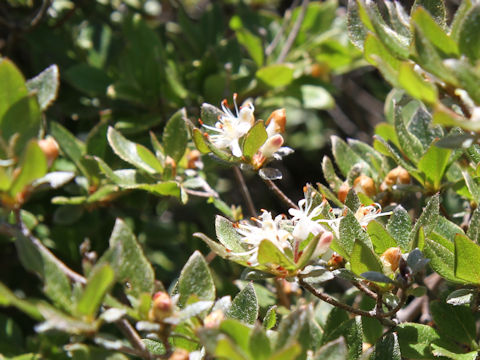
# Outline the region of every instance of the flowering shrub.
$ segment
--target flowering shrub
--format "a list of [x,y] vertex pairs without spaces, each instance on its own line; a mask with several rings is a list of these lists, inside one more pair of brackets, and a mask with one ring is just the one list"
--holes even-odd
[[[199,53],[195,31],[202,29],[180,9],[179,21],[192,48],[183,45],[174,25],[165,26],[167,47],[143,19],[129,17],[124,3],[111,18],[123,20],[130,39],[119,64],[108,66],[103,56],[90,47],[89,66],[72,65],[65,80],[83,92],[108,97],[113,111],[102,111],[99,123],[86,134],[75,135],[51,117],[59,93],[61,70],[53,64],[28,81],[10,58],[0,59],[0,231],[6,248],[14,243],[14,263],[0,283],[0,306],[10,311],[15,308],[34,320],[26,322],[27,342],[22,336],[17,314],[0,316],[0,352],[10,359],[237,359],[241,360],[322,359],[477,359],[479,355],[478,317],[480,273],[479,97],[478,93],[480,46],[480,3],[463,0],[450,21],[444,1],[417,1],[408,12],[399,2],[350,0],[345,10],[332,1],[318,3],[303,1],[300,7],[289,9],[282,20],[263,12],[256,21],[268,29],[266,48],[247,20],[235,14],[228,24],[236,39],[227,46],[247,52],[245,63],[220,67],[218,63],[174,62],[173,43],[185,54]],[[354,67],[360,51],[393,88],[385,100],[385,121],[377,124],[372,143],[331,136],[331,155],[318,162],[326,183],[306,184],[297,204],[274,182],[283,178],[281,162],[295,150],[287,146],[291,114],[300,108],[329,109],[334,100],[323,86],[304,78],[307,70],[317,79],[320,63],[311,63],[312,57],[340,73],[334,62],[342,58],[344,67]],[[241,90],[233,95],[233,109],[225,99],[219,108],[199,98],[200,89],[186,84],[175,70],[206,65],[194,75],[202,82],[201,73],[221,68],[200,86],[232,82]],[[207,207],[196,198],[207,199],[219,213],[200,226],[189,218],[181,234],[172,235],[157,224],[170,215],[164,208],[180,207],[187,217],[194,206],[197,219]],[[259,210],[242,174],[259,178],[285,209],[284,215],[273,208]],[[45,1],[27,26],[0,18],[13,33],[29,33],[45,15],[56,24],[63,10],[58,2]],[[222,172],[234,173],[245,208],[228,204],[226,191],[222,189]],[[169,274],[168,246],[190,252],[179,273]],[[158,103],[173,113],[165,122],[161,137],[151,130],[147,136],[132,137],[157,125]],[[134,103],[145,123],[128,117],[119,100]],[[150,252],[148,230],[165,243],[166,252]],[[215,25],[220,6],[211,4],[201,21]],[[149,46],[142,64],[134,50],[141,49],[140,38]],[[116,218],[106,245],[100,223],[110,228],[112,218]],[[223,40],[207,39],[215,49],[227,52]],[[13,10],[34,5],[10,0],[7,5]],[[103,84],[82,82],[81,78],[93,74]],[[153,222],[146,207],[158,199]],[[152,228],[133,234],[139,222],[148,223]],[[144,10],[155,13],[155,1],[147,1]],[[107,26],[102,31],[102,42],[113,35]],[[346,43],[344,24],[357,51]],[[28,285],[13,275],[20,270]],[[241,291],[228,289],[232,281]],[[235,66],[237,76],[226,75]],[[328,28],[314,22],[324,19]]]

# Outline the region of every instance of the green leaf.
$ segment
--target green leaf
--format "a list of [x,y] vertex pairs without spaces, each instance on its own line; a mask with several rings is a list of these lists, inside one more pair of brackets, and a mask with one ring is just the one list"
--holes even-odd
[[263,325],[266,330],[270,330],[271,329],[276,325],[277,321],[276,309],[277,307],[275,304],[268,309],[263,321]]
[[480,246],[464,235],[458,233],[455,239],[455,276],[474,284],[480,284],[480,262],[477,260],[480,259]]
[[192,138],[196,147],[202,154],[206,154],[211,152],[209,147],[207,145],[207,141],[204,137],[202,132],[198,128],[194,128],[192,131]]
[[463,0],[454,15],[453,20],[450,27],[451,28],[450,32],[450,36],[454,41],[458,43],[459,32],[465,18],[472,6],[472,0]]
[[[445,24],[445,20],[443,17],[443,22],[437,22],[423,7],[417,7],[412,14],[412,19],[428,40],[446,55],[450,57],[456,57],[458,54],[458,48],[456,42],[448,36],[442,28]],[[431,1],[439,4],[443,1]],[[446,15],[444,11],[443,16]]]
[[369,165],[359,156],[342,140],[336,136],[331,137],[332,146],[332,150],[335,161],[340,170],[345,177],[349,174],[350,170],[356,165],[364,168],[369,169]]
[[399,204],[393,211],[393,213],[389,220],[387,224],[387,230],[393,237],[396,241],[398,245],[404,253],[409,251],[409,235],[411,231],[412,227],[412,222],[410,217],[407,211]]
[[288,64],[273,64],[267,66],[261,67],[256,73],[256,77],[262,82],[268,86],[274,88],[276,88],[288,85],[293,81],[294,69],[292,65]]
[[353,249],[350,258],[351,271],[358,275],[369,271],[373,271],[383,273],[383,268],[382,264],[380,260],[369,247],[359,241],[355,241]]
[[444,303],[440,301],[432,301],[430,304],[430,312],[439,332],[445,334],[456,342],[470,346],[472,345],[476,347],[476,331],[475,320],[470,309],[468,307],[460,306],[455,306]]
[[445,28],[447,17],[446,10],[444,0],[416,0],[412,8],[412,18],[417,13],[420,7],[425,8],[433,18],[438,25]]
[[0,89],[0,122],[2,121],[3,117],[9,108],[20,100],[28,95],[28,91],[26,86],[24,77],[15,65],[9,60],[5,58],[0,58],[0,82],[2,85]]
[[105,71],[99,68],[91,66],[85,63],[79,63],[81,64],[74,65],[68,68],[64,73],[62,77],[72,86],[77,89],[91,96],[106,96],[108,86],[112,84],[112,80]]
[[104,264],[97,268],[90,274],[86,287],[77,303],[76,312],[80,315],[84,315],[88,317],[93,318],[102,302],[104,297],[115,281],[115,274],[113,269],[108,264]]
[[307,311],[301,308],[293,311],[285,317],[282,320],[278,328],[278,335],[277,340],[275,344],[275,349],[279,350],[297,342],[299,336],[308,319]]
[[416,72],[412,64],[407,62],[403,62],[400,66],[399,71],[399,78],[398,80],[400,84],[411,96],[420,100],[428,104],[433,104],[437,102],[438,97],[438,93],[437,89],[435,85],[429,82]]
[[145,292],[150,293],[154,290],[154,271],[150,263],[146,258],[132,231],[123,220],[117,219],[109,241],[109,249],[100,259],[98,264],[108,263],[115,272],[116,280],[125,286],[125,292],[136,297]]
[[472,178],[468,172],[469,171],[462,171],[463,176],[465,180],[466,185],[468,189],[468,190],[472,196],[473,201],[477,204],[479,204],[480,202],[480,188],[476,181]]
[[252,33],[248,30],[244,28],[241,28],[235,31],[238,42],[245,47],[250,56],[258,67],[262,66],[264,62],[264,55],[263,51],[262,40],[257,36]]
[[350,39],[355,46],[363,51],[364,45],[364,41],[367,35],[368,30],[363,23],[360,17],[359,11],[364,10],[358,7],[363,6],[355,0],[349,0],[348,3],[347,22],[348,34]]
[[369,223],[367,227],[367,232],[371,240],[375,250],[376,254],[382,254],[389,248],[398,246],[397,242],[394,239],[386,230],[380,223],[374,220]]
[[348,349],[348,353],[347,360],[354,360],[359,358],[362,352],[363,338],[363,333],[361,317],[357,315],[357,317],[350,319],[335,327],[334,331],[329,333],[325,332],[324,336],[321,341],[324,343],[333,340],[341,336],[345,338]]
[[214,354],[217,358],[222,358],[236,360],[246,360],[248,359],[244,353],[228,338],[222,338],[218,340],[216,348]]
[[58,143],[62,151],[80,168],[79,164],[81,159],[85,153],[85,145],[80,141],[73,136],[74,135],[61,125],[53,121],[50,126],[52,135]]
[[451,305],[458,306],[466,305],[470,305],[474,299],[475,294],[475,290],[471,289],[460,289],[454,291],[447,296],[446,302]]
[[313,359],[316,360],[346,360],[348,352],[344,337],[341,337],[336,340],[334,340],[325,344],[315,352]]
[[394,113],[394,124],[396,133],[400,144],[402,149],[410,160],[415,163],[416,163],[423,153],[423,147],[420,141],[414,135],[410,133],[406,126],[402,116],[401,107],[399,106],[395,106]]
[[301,352],[301,348],[299,344],[295,343],[278,351],[272,355],[269,359],[270,360],[287,360],[296,359],[297,357]]
[[195,296],[200,301],[202,300],[211,301],[215,300],[215,286],[208,266],[205,260],[199,251],[195,251],[184,266],[181,272],[178,283],[178,291],[180,295],[179,302],[179,306],[185,306],[190,296]]
[[354,243],[357,239],[360,241],[369,248],[374,249],[371,241],[366,233],[362,228],[352,211],[348,209],[346,215],[340,220],[339,229],[339,242],[343,249],[347,252],[349,257],[352,252],[354,247]]
[[186,112],[184,107],[175,113],[168,121],[164,129],[163,135],[162,137],[165,154],[173,158],[177,164],[183,156],[185,152],[188,140],[188,134],[185,121],[186,117]]
[[309,109],[315,109],[320,110],[333,108],[335,104],[334,98],[332,96],[324,87],[315,85],[301,85],[300,90],[301,94],[304,108]]
[[440,337],[437,331],[431,327],[426,325],[411,323],[404,323],[397,326],[395,329],[398,335],[398,340],[400,347],[402,356],[406,358],[421,359],[432,359],[434,358],[429,347],[433,341],[440,339]]
[[322,162],[322,171],[323,175],[329,186],[333,191],[338,192],[339,189],[343,182],[336,174],[335,171],[333,164],[329,157],[325,156],[324,155]]
[[163,172],[163,167],[159,161],[152,152],[142,145],[133,142],[128,140],[116,130],[109,126],[107,137],[110,145],[115,153],[123,160],[151,174],[159,173]]
[[460,27],[458,40],[459,48],[462,54],[466,54],[473,64],[480,58],[480,38],[477,36],[480,31],[480,4],[475,4],[467,13]]
[[398,86],[398,69],[401,63],[401,61],[394,56],[389,51],[378,38],[375,34],[369,33],[366,38],[364,44],[364,51],[365,59],[371,64],[378,68],[386,80],[394,86]]
[[23,312],[32,318],[36,320],[42,320],[42,316],[38,310],[37,306],[34,302],[30,300],[26,300],[19,297],[2,283],[0,281],[0,306],[15,306],[19,310]]
[[7,144],[11,141],[13,136],[17,136],[14,143],[14,148],[15,154],[19,155],[30,140],[38,137],[41,125],[41,113],[36,96],[33,94],[24,97],[8,108],[8,109],[0,120],[0,127],[1,135]]
[[287,270],[292,270],[296,269],[296,264],[290,259],[275,245],[270,241],[265,239],[260,242],[257,258],[259,263],[266,266],[270,268],[271,267],[275,269],[278,265],[282,267]]
[[454,271],[455,267],[455,258],[454,254],[442,245],[429,239],[425,239],[425,245],[423,251],[425,255],[430,261],[430,265],[434,271],[435,271],[439,274],[444,278],[450,281],[458,283],[462,283],[462,280],[458,279],[455,275]]
[[255,359],[262,360],[267,360],[271,353],[271,348],[269,339],[266,334],[264,329],[260,326],[256,326],[252,332],[249,339],[249,345],[250,353],[255,355]]
[[417,234],[422,226],[427,237],[434,228],[437,223],[437,219],[439,215],[439,211],[440,199],[439,194],[435,194],[437,195],[432,196],[423,210],[420,216],[416,222],[412,230],[409,235],[409,251],[416,247],[415,242]]
[[245,137],[243,144],[243,154],[247,159],[251,159],[256,153],[260,147],[264,144],[268,137],[263,120],[258,120],[248,132]]
[[26,186],[31,184],[33,181],[42,177],[46,174],[48,169],[46,157],[36,141],[31,141],[27,146],[19,165],[20,171],[18,175],[14,179],[9,190],[9,194],[13,197],[22,191]]
[[212,105],[207,103],[203,103],[201,107],[201,119],[205,124],[209,125],[213,125],[218,121],[219,117],[225,115],[222,110],[221,110],[215,106]]
[[419,170],[423,172],[425,175],[427,182],[431,184],[433,192],[440,189],[442,179],[448,164],[448,161],[453,150],[438,147],[434,144],[437,142],[433,142],[422,157],[420,159],[417,166]]
[[[455,351],[452,351],[440,345],[437,343],[442,343],[441,342],[432,343],[432,352],[436,358],[446,358],[456,360],[476,360],[478,356],[478,350],[466,353],[462,353],[463,349],[455,349]],[[449,349],[451,346],[450,344],[446,344]]]
[[399,344],[398,340],[398,336],[395,332],[381,338],[381,340],[376,343],[374,352],[370,358],[370,360],[382,360],[386,359],[393,360],[401,360],[402,358]]
[[123,188],[130,189],[137,189],[144,190],[155,195],[164,196],[174,196],[178,198],[180,197],[180,188],[178,183],[174,181],[166,181],[162,182],[158,182],[155,184],[142,184],[128,185]]
[[471,239],[477,243],[479,243],[480,239],[480,208],[477,207],[473,213],[471,217],[470,222],[467,233],[467,236]]
[[51,65],[35,77],[27,81],[26,85],[29,91],[36,93],[37,98],[39,104],[42,111],[46,110],[54,101],[57,97],[58,89],[60,84],[59,71],[57,65]]
[[242,290],[235,297],[232,302],[231,306],[226,313],[226,316],[235,319],[245,322],[247,324],[253,325],[255,322],[258,316],[259,307],[256,294],[252,284],[250,283]]
[[233,252],[245,252],[245,249],[242,245],[242,239],[240,235],[233,226],[232,222],[225,218],[221,216],[217,215],[215,222],[216,235],[220,243],[224,245],[226,249],[230,250]]

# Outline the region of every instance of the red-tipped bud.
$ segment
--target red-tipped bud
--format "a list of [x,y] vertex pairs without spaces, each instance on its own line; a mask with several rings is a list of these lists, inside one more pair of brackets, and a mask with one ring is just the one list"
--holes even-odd
[[189,353],[187,350],[179,348],[177,348],[168,359],[169,360],[189,360]]
[[282,135],[278,134],[269,137],[259,150],[262,154],[264,157],[268,158],[272,157],[274,153],[280,149],[284,142]]
[[327,263],[327,265],[330,270],[334,270],[339,268],[343,268],[345,266],[345,262],[346,262],[344,258],[338,254],[337,253],[333,253],[331,257]]
[[156,292],[153,297],[153,304],[150,310],[149,315],[149,320],[151,321],[160,322],[164,319],[172,314],[173,310],[173,306],[172,301],[169,294],[165,292]]
[[193,150],[187,153],[187,168],[190,169],[196,169],[200,166],[197,165],[201,164],[201,159],[200,161],[201,156],[201,153],[197,150]]
[[53,164],[54,160],[58,157],[59,153],[59,148],[58,144],[53,137],[48,137],[40,140],[39,139],[38,144],[40,148],[45,155],[47,160],[48,166],[49,167]]

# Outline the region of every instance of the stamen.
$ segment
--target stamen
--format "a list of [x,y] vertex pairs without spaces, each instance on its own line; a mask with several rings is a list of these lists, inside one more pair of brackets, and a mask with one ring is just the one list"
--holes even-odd
[[233,94],[233,99],[236,112],[238,115],[239,110],[238,109],[237,102],[236,102],[238,94],[236,93]]
[[204,124],[204,123],[199,117],[198,121],[201,126],[205,125]]

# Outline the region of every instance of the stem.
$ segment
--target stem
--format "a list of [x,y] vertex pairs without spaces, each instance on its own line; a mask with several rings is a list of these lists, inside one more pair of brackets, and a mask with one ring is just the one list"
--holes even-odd
[[306,282],[302,278],[298,278],[299,284],[305,289],[320,299],[334,306],[338,307],[356,315],[378,319],[383,325],[390,327],[396,326],[396,322],[386,318],[387,317],[384,316],[388,314],[379,314],[375,311],[371,312],[357,309],[346,304],[340,302],[326,294],[319,291],[314,288]]
[[276,63],[282,63],[285,59],[297,36],[304,18],[306,13],[309,2],[309,0],[303,0],[301,9],[298,17],[293,27],[279,56],[276,61]]
[[284,290],[283,282],[284,280],[280,278],[275,278],[274,280],[276,291],[277,289],[277,296],[280,303],[282,305],[288,309],[290,308],[290,302],[287,295]]
[[265,54],[267,57],[272,54],[273,50],[275,49],[279,42],[287,27],[293,13],[293,11],[297,6],[299,2],[299,0],[294,0],[290,7],[289,7],[285,13],[283,22],[282,27],[278,33],[277,33],[272,41],[267,47],[265,50]]
[[254,204],[247,186],[245,182],[244,178],[239,168],[235,166],[236,167],[233,167],[236,179],[240,186],[240,190],[251,216],[256,217],[257,214],[255,208]]
[[115,323],[120,330],[128,340],[135,349],[141,354],[140,356],[145,359],[152,359],[152,356],[146,347],[139,335],[129,322],[125,319],[122,319],[115,322]]
[[59,259],[37,238],[33,236],[23,222],[22,217],[21,219],[20,209],[16,209],[14,212],[18,230],[22,236],[28,239],[38,250],[42,254],[50,259],[50,261],[54,262],[59,269],[69,278],[73,281],[77,282],[81,284],[85,285],[87,282],[86,278],[71,269],[64,263]]
[[272,180],[267,179],[263,179],[266,184],[271,191],[285,204],[290,208],[299,209],[297,205],[284,194],[275,184]]

